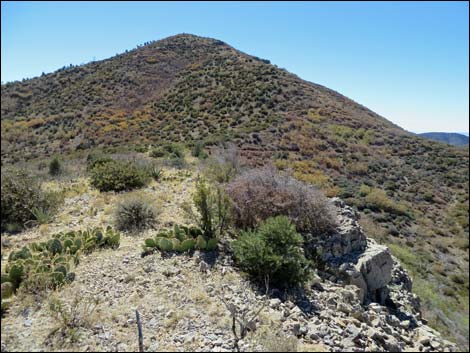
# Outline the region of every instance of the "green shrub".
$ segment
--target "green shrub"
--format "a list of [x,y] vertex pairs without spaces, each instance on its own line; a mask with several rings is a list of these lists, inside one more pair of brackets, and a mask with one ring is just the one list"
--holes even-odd
[[95,153],[90,153],[87,157],[87,169],[88,171],[92,170],[95,166],[101,165],[108,162],[112,162],[114,160],[110,157],[100,153],[94,152]]
[[53,158],[49,164],[49,174],[52,176],[56,176],[61,174],[63,170],[62,166],[57,156]]
[[168,157],[173,158],[184,158],[184,149],[182,145],[176,143],[172,143],[172,144],[165,145],[164,148],[167,151]]
[[365,197],[365,206],[370,209],[376,211],[383,210],[394,214],[401,215],[405,215],[405,216],[409,215],[406,206],[400,203],[396,203],[391,199],[389,198],[384,190],[375,188],[371,188]]
[[150,178],[145,169],[138,166],[131,162],[113,161],[103,162],[105,163],[96,164],[91,170],[91,185],[102,191],[116,191],[129,190],[142,187],[146,185]]
[[157,158],[161,158],[165,156],[166,155],[166,151],[161,147],[154,147],[150,150],[149,155],[150,157]]
[[193,197],[194,204],[199,214],[197,221],[205,236],[211,238],[223,233],[226,229],[228,224],[230,212],[230,202],[228,197],[220,186],[209,185],[204,178],[198,178],[196,182],[196,191]]
[[179,169],[182,169],[186,167],[186,162],[184,158],[185,157],[172,156],[167,158],[163,162],[165,166],[172,167]]
[[167,144],[160,146],[156,146],[151,149],[149,153],[150,156],[154,158],[160,158],[165,157],[169,159],[179,159],[183,158],[184,160],[184,149],[182,145],[175,143],[170,143],[172,144]]
[[263,280],[268,278],[271,283],[280,287],[284,287],[301,284],[309,279],[310,270],[302,249],[303,241],[302,236],[296,232],[295,227],[286,216],[278,216],[273,218],[269,218],[260,225],[258,229],[254,231],[242,232],[238,239],[231,243],[235,258],[240,267],[246,271],[257,280]]
[[125,231],[139,231],[150,227],[155,223],[157,214],[155,208],[144,198],[137,196],[132,196],[123,200],[117,207],[114,218],[115,218],[115,224],[117,229]]
[[201,142],[199,141],[195,143],[191,151],[191,155],[200,159],[206,159],[208,156],[207,152],[204,149],[204,144]]
[[35,177],[28,175],[27,171],[17,170],[13,170],[2,173],[1,180],[1,226],[2,230],[11,229],[20,229],[31,223],[37,222],[41,223],[45,219],[36,217],[47,214],[49,218],[54,214],[62,202],[62,197],[60,193],[54,192],[46,192],[42,190],[39,181]]

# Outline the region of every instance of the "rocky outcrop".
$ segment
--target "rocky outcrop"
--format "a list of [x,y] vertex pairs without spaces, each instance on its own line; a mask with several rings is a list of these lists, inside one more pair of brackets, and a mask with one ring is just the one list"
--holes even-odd
[[390,291],[389,284],[393,282],[398,285],[402,280],[405,284],[411,282],[405,271],[395,270],[396,274],[400,273],[401,277],[393,276],[393,268],[398,266],[398,262],[393,259],[389,249],[385,246],[377,244],[374,240],[367,238],[358,222],[359,217],[358,213],[348,206],[340,198],[334,198],[330,200],[338,216],[338,227],[334,233],[319,239],[312,239],[311,246],[316,247],[316,251],[326,265],[326,269],[333,279],[348,284],[356,285],[359,289],[359,298],[361,303],[376,302],[384,304],[388,298]]
[[364,251],[367,246],[367,238],[358,222],[358,216],[357,212],[347,205],[339,198],[331,198],[331,204],[337,217],[337,226],[334,234],[326,234],[319,238],[313,238],[307,239],[307,246],[309,251],[317,253],[325,261],[329,261],[349,255],[353,253],[359,253]]
[[[293,334],[310,343],[321,343],[333,351],[456,351],[456,346],[440,337],[439,333],[425,325],[421,317],[419,298],[411,292],[413,282],[407,272],[391,254],[388,248],[366,237],[358,222],[359,214],[337,197],[330,201],[338,216],[338,226],[335,232],[324,237],[307,239],[307,252],[318,255],[324,265],[323,270],[318,272],[320,276],[313,286],[314,292],[306,295],[316,313],[309,319],[309,314],[304,312],[288,315],[283,327],[289,328]],[[280,309],[285,310],[282,303]]]
[[311,304],[315,308],[314,312],[306,312],[299,309],[299,303],[293,303],[289,301],[281,302],[276,299],[270,299],[270,311],[272,315],[281,310],[284,331],[297,337],[306,344],[321,344],[331,351],[337,352],[344,351],[359,351],[391,352],[414,351],[420,352],[437,351],[456,351],[455,345],[441,338],[439,333],[418,321],[398,316],[396,311],[374,302],[364,305],[360,304],[357,287],[353,285],[339,285],[324,280],[320,285],[317,283],[314,291],[305,294]]

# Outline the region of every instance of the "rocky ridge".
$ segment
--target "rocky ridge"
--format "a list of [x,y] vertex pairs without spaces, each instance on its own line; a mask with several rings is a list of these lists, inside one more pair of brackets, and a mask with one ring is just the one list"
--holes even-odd
[[17,304],[12,307],[11,312],[2,322],[2,351],[25,350],[75,349],[81,351],[137,351],[137,340],[134,310],[138,309],[141,313],[146,351],[168,350],[183,351],[234,351],[230,315],[220,298],[236,306],[239,311],[254,310],[264,306],[251,331],[239,344],[242,351],[264,351],[270,348],[274,336],[296,344],[289,349],[332,351],[457,351],[456,345],[441,338],[440,334],[427,326],[420,314],[419,299],[411,292],[412,280],[387,248],[367,238],[358,223],[358,214],[339,199],[330,200],[338,213],[338,225],[336,233],[322,239],[310,239],[309,246],[316,248],[325,263],[319,270],[311,286],[301,291],[286,293],[271,289],[267,297],[240,274],[225,250],[213,256],[196,252],[191,256],[163,256],[156,254],[142,258],[138,244],[149,235],[124,236],[120,248],[114,251],[107,250],[85,257],[77,269],[77,280],[59,292],[62,299],[69,302],[78,295],[98,298],[100,303],[92,325],[78,328],[79,343],[53,333],[54,324],[45,305],[38,310]]
[[326,264],[324,269],[318,272],[319,276],[314,284],[309,298],[314,314],[309,316],[303,312],[293,318],[289,315],[284,326],[291,328],[293,333],[309,341],[319,341],[333,351],[454,351],[457,347],[452,343],[441,338],[439,333],[427,326],[421,316],[419,299],[412,291],[412,280],[407,272],[391,254],[388,248],[378,244],[366,236],[358,223],[358,214],[337,197],[330,201],[335,206],[338,216],[338,225],[336,233],[323,239],[312,239],[312,247],[316,247],[322,259]]

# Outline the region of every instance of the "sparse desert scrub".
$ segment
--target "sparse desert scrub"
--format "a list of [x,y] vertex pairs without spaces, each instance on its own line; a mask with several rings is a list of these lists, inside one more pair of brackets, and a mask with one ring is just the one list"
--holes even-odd
[[91,298],[83,294],[81,295],[77,294],[69,304],[63,300],[56,294],[49,299],[49,311],[56,324],[56,326],[49,335],[49,339],[56,334],[60,334],[62,343],[64,337],[71,343],[78,342],[80,338],[79,333],[79,329],[82,328],[91,327],[94,319],[95,310],[99,304],[99,298]]
[[218,183],[226,183],[232,180],[236,175],[240,173],[241,168],[240,155],[240,151],[236,145],[231,143],[224,146],[219,146],[212,149],[211,156],[204,163],[202,167],[205,175],[211,181]]

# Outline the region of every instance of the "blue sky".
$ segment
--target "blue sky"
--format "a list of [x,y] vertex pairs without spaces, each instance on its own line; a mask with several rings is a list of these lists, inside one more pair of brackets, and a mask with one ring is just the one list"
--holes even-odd
[[353,2],[252,2],[195,3],[179,2],[1,2],[1,81],[6,82],[39,75],[43,72],[51,72],[65,65],[85,63],[93,59],[100,60],[134,47],[138,44],[184,32],[220,39],[244,52],[268,59],[307,80],[327,86],[355,100],[410,131],[451,131],[464,132],[469,130],[469,10],[467,2]]

